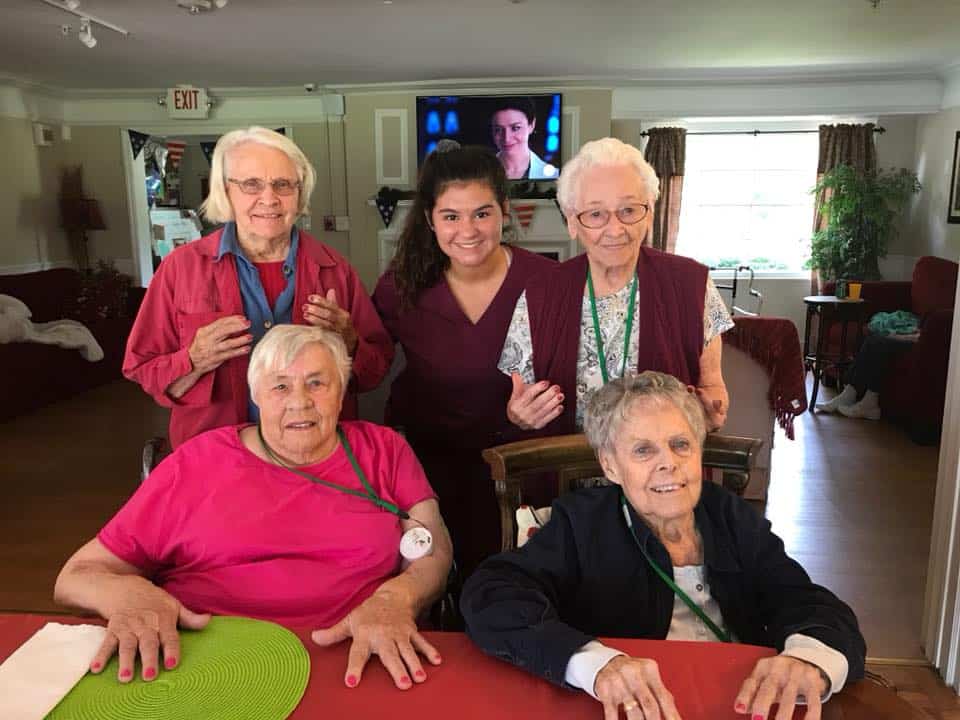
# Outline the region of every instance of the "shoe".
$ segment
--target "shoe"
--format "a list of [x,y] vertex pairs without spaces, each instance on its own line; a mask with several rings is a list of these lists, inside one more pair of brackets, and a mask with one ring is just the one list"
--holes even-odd
[[840,413],[847,417],[875,420],[881,420],[881,410],[879,404],[879,397],[878,393],[871,391],[867,391],[863,398],[858,402],[852,405],[841,405],[838,409]]
[[853,406],[856,402],[856,391],[854,387],[848,384],[843,391],[828,402],[820,403],[815,404],[816,410],[820,412],[831,413],[835,412],[843,406]]

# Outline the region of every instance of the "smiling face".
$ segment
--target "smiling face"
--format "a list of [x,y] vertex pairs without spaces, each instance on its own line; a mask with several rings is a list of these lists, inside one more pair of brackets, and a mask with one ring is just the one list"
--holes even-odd
[[494,143],[500,153],[510,156],[520,157],[528,151],[529,136],[534,132],[537,120],[529,121],[523,111],[512,109],[504,109],[493,114],[491,121],[491,129]]
[[479,182],[451,183],[438,197],[429,219],[435,233],[438,245],[442,252],[450,258],[451,264],[472,268],[479,267],[490,261],[498,251],[501,240],[504,214],[507,210],[506,202],[503,207],[498,205],[495,193],[489,185]]
[[[578,180],[576,204],[572,212],[568,212],[567,223],[570,239],[577,239],[584,247],[592,267],[604,268],[621,266],[630,262],[636,262],[640,247],[652,224],[653,199],[637,171],[629,165],[592,166],[584,170]],[[616,215],[617,210],[627,206],[636,206],[646,203],[651,209],[643,220],[634,224],[624,224]],[[592,210],[605,210],[611,212],[609,221],[603,228],[593,229],[584,227],[577,215]]]
[[342,387],[339,373],[332,355],[325,347],[317,343],[310,343],[303,348],[288,367],[266,371],[257,383],[254,399],[260,410],[260,422],[263,435],[268,445],[287,462],[300,465],[319,462],[331,454],[337,446],[336,427],[342,403]]
[[642,399],[634,401],[616,431],[611,448],[600,451],[599,457],[607,478],[621,486],[632,507],[652,527],[657,527],[666,522],[680,520],[692,514],[701,494],[702,484],[702,452],[700,444],[681,410],[668,399]]
[[244,194],[236,184],[231,182],[226,182],[227,194],[234,213],[240,244],[261,244],[265,242],[288,237],[296,219],[300,189],[288,196],[278,196],[270,185],[273,180],[284,179],[296,184],[299,179],[295,165],[285,153],[275,148],[255,143],[244,143],[234,148],[226,158],[226,176],[235,180],[258,178],[267,183],[264,192],[254,195]]

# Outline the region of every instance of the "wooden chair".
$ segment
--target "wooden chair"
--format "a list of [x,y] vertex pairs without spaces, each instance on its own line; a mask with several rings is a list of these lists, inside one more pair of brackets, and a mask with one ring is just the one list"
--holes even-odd
[[[558,476],[558,496],[575,488],[579,482],[589,478],[601,477],[603,473],[595,452],[582,433],[520,441],[488,448],[481,453],[491,469],[501,517],[501,550],[515,549],[517,536],[516,513],[522,502],[522,485],[525,478],[555,471]],[[703,462],[705,468],[719,470],[726,488],[741,495],[749,480],[750,472],[763,444],[761,439],[712,434],[708,434],[704,445]]]

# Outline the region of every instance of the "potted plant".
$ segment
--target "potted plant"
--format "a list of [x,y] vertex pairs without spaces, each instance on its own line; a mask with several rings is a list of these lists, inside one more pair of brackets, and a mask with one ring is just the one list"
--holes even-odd
[[811,192],[824,197],[821,212],[827,225],[812,236],[810,267],[818,270],[822,280],[846,279],[875,280],[881,278],[877,260],[886,256],[889,242],[896,233],[896,221],[911,197],[922,189],[916,174],[904,168],[864,172],[847,165],[840,165],[825,173]]

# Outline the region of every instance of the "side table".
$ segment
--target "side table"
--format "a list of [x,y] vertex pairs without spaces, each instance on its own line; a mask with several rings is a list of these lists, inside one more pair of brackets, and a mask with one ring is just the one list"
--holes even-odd
[[[847,355],[848,322],[857,321],[857,335],[855,348],[859,348],[863,334],[863,316],[867,306],[863,299],[838,298],[831,295],[817,295],[803,297],[806,308],[803,351],[804,369],[812,372],[814,380],[811,398],[808,407],[811,413],[815,407],[821,378],[825,370],[836,368],[838,372],[838,389],[842,389],[844,369],[853,362]],[[830,327],[835,322],[841,322],[840,346],[838,353],[826,353],[825,346]],[[814,316],[819,317],[815,349],[812,353],[810,349],[811,321]]]

